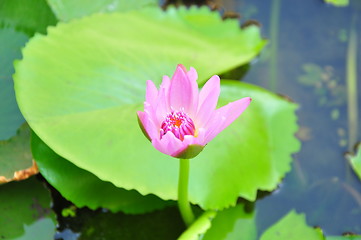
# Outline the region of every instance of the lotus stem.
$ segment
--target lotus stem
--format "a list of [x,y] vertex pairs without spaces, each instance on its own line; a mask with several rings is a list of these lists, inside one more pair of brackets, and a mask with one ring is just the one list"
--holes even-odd
[[357,142],[358,126],[358,104],[357,99],[358,95],[357,90],[357,34],[355,29],[356,21],[356,15],[354,13],[351,26],[349,39],[347,53],[347,68],[346,72],[347,90],[348,112],[348,131],[349,135],[348,142],[348,150],[351,151],[353,150],[353,145]]
[[271,13],[270,26],[270,35],[271,47],[270,52],[271,50],[271,56],[269,69],[270,73],[270,84],[269,86],[270,90],[271,90],[275,92],[277,90],[278,68],[278,44],[279,24],[280,12],[281,4],[281,0],[273,0],[272,3]]
[[194,215],[192,211],[191,206],[188,199],[188,193],[189,171],[189,159],[179,159],[180,163],[179,173],[178,192],[178,206],[183,220],[188,227],[194,222]]

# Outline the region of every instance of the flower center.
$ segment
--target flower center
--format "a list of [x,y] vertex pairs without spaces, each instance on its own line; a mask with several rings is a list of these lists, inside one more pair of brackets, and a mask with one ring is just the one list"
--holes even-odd
[[177,111],[177,112],[173,111],[167,114],[164,121],[162,122],[160,132],[160,138],[161,138],[169,131],[170,131],[179,139],[183,141],[185,135],[194,135],[195,131],[195,127],[193,122],[191,118],[185,113],[184,113],[182,109],[181,111]]

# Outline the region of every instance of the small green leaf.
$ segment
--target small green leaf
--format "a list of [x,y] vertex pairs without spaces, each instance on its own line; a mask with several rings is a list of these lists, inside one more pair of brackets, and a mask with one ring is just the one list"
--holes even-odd
[[53,10],[59,20],[66,21],[76,18],[80,18],[94,13],[103,12],[111,12],[120,11],[118,12],[133,10],[148,6],[158,6],[158,0],[139,0],[135,1],[121,0],[76,0],[78,1],[70,0],[48,0],[50,6]]
[[[15,180],[21,180],[21,176],[15,176],[15,172],[17,172],[31,168],[33,165],[32,156],[30,148],[30,130],[27,124],[24,124],[19,130],[17,135],[10,139],[6,141],[0,141],[0,183],[10,181],[14,178],[18,178]],[[38,172],[36,170],[33,174]],[[28,177],[26,174],[25,178]]]
[[266,230],[261,236],[260,240],[303,240],[307,239],[308,240],[324,240],[322,232],[316,229],[310,228],[312,227],[307,226],[304,214],[298,214],[292,210],[285,216],[276,223]]
[[73,205],[70,206],[70,207],[62,209],[61,215],[64,217],[75,217],[76,215],[76,210],[77,208]]
[[216,212],[214,211],[208,211],[206,212],[205,212],[199,217],[196,220],[178,239],[179,240],[195,240],[204,239],[199,236],[201,236],[211,227],[211,223],[212,219],[216,216]]
[[29,239],[46,240],[53,239],[56,230],[55,219],[55,215],[51,209],[51,200],[49,191],[44,186],[33,177],[32,178],[19,182],[14,182],[3,185],[0,185],[0,239],[8,239],[25,240]]
[[360,179],[361,181],[361,145],[360,143],[357,147],[357,153],[354,155],[349,155],[347,156],[353,169]]
[[130,214],[138,214],[148,212],[168,206],[173,205],[173,202],[168,201],[164,201],[153,195],[143,196],[134,190],[127,190],[115,187],[113,184],[101,180],[92,174],[84,170],[77,167],[68,161],[62,158],[53,151],[37,136],[33,133],[32,140],[32,149],[34,157],[37,162],[40,171],[50,184],[51,184],[66,198],[71,201],[79,207],[86,206],[94,210],[101,207],[107,208],[114,212],[119,211]]

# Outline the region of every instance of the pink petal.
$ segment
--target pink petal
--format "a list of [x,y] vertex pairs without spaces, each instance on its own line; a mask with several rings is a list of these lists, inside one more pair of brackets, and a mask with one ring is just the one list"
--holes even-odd
[[163,76],[163,78],[158,94],[158,99],[156,112],[156,116],[160,124],[165,119],[163,119],[167,113],[171,110],[169,106],[168,99],[169,88],[170,84],[170,80],[168,76]]
[[211,140],[228,126],[241,115],[244,110],[248,107],[252,99],[248,97],[235,101],[230,103],[216,110],[215,114],[213,118],[207,125],[207,133],[205,137],[205,141],[207,142],[211,141]]
[[190,67],[190,69],[187,73],[188,78],[193,82],[196,82],[198,78],[198,75],[196,71],[193,67]]
[[158,91],[156,87],[152,81],[150,80],[149,79],[146,83],[146,102],[148,102],[151,106],[155,107],[157,103],[158,93]]
[[204,126],[208,121],[211,116],[211,114],[216,108],[220,92],[220,78],[216,75],[210,78],[204,86],[201,91],[199,95],[199,102],[196,120],[198,126]]
[[192,108],[193,100],[193,92],[194,92],[193,88],[194,86],[187,75],[187,73],[183,65],[178,65],[174,74],[171,81],[168,96],[169,102],[168,102],[171,108],[178,111],[182,109],[183,108],[185,112],[189,113]]
[[139,120],[142,125],[141,127],[144,129],[146,137],[151,139],[149,140],[159,137],[159,132],[153,121],[148,114],[144,112],[139,111],[137,112],[138,118]]
[[156,118],[156,110],[158,107],[158,91],[156,87],[152,81],[150,80],[149,79],[146,83],[146,100],[144,103],[144,109],[151,118],[152,118],[154,122]]
[[169,90],[170,82],[171,81],[169,77],[165,75],[164,77],[163,75],[161,86],[160,84],[160,88],[163,88]]
[[155,148],[161,152],[170,156],[175,156],[175,154],[182,151],[187,147],[180,139],[176,138],[172,132],[170,131],[169,131],[160,139],[159,137],[152,140],[152,143]]
[[193,144],[205,146],[207,142],[205,142],[205,136],[206,132],[204,128],[199,128],[201,129],[197,129],[197,135],[196,137],[191,135],[185,135],[184,138],[183,142],[187,145],[195,145]]
[[196,71],[193,67],[190,67],[190,69],[187,73],[187,75],[191,83],[192,87],[192,100],[193,104],[192,105],[190,110],[189,108],[189,114],[194,118],[197,112],[199,95],[198,82],[197,84],[198,75]]

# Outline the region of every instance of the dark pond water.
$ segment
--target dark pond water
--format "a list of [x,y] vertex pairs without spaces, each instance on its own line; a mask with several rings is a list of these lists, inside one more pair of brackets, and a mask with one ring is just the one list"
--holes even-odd
[[[345,152],[352,150],[360,135],[360,127],[348,125],[348,119],[360,110],[360,96],[355,98],[359,108],[348,112],[347,79],[346,75],[347,65],[347,52],[351,31],[355,31],[357,35],[357,43],[356,56],[359,57],[361,52],[361,8],[360,1],[351,1],[350,7],[338,8],[325,4],[320,0],[289,1],[239,0],[239,1],[225,1],[225,10],[233,10],[243,15],[245,20],[254,19],[261,23],[264,36],[270,40],[270,44],[261,55],[257,62],[253,63],[243,80],[252,83],[257,84],[289,97],[300,105],[298,112],[300,128],[298,136],[303,142],[301,151],[295,155],[293,169],[286,177],[277,191],[256,202],[256,208],[260,215],[258,224],[261,229],[269,226],[291,209],[295,209],[306,214],[308,224],[312,226],[320,226],[326,234],[338,235],[347,232],[361,233],[361,183],[349,167],[348,163],[344,156]],[[357,75],[361,75],[361,60],[357,59],[358,70]],[[356,86],[351,86],[361,92],[359,80]],[[359,118],[356,123],[360,124]]]

